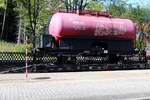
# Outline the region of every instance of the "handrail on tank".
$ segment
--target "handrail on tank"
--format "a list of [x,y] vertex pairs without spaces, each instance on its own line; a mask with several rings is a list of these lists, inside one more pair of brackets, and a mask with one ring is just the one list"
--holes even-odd
[[68,9],[60,8],[57,10],[52,12],[52,14],[59,13],[57,12],[68,13],[72,13],[82,15],[87,15],[98,16],[102,16],[109,17],[110,15],[110,13],[102,11],[94,11],[86,10],[72,9]]

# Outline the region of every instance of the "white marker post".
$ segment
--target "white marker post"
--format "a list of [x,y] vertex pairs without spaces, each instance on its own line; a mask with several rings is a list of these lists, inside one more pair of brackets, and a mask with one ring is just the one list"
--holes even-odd
[[26,50],[25,59],[26,57],[25,61],[26,67],[25,65],[26,73],[25,72],[26,76],[25,74],[26,78],[27,80],[28,78],[28,39],[26,35]]

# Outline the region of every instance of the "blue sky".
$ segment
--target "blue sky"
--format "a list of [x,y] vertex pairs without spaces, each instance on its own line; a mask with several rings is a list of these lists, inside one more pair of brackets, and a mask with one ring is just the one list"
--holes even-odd
[[140,5],[142,7],[150,7],[150,0],[128,0],[128,3],[130,3],[136,6],[136,5]]

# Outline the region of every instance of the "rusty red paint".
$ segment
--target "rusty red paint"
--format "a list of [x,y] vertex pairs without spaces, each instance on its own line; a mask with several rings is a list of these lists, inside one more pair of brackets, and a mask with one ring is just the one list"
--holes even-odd
[[52,17],[49,27],[49,33],[57,40],[58,40],[62,37],[67,36],[76,36],[91,37],[89,36],[96,37],[112,37],[128,39],[133,39],[133,41],[136,37],[136,31],[134,23],[129,19],[123,18],[112,18],[104,16],[99,16],[85,15],[81,15],[74,13],[70,13],[56,12]]

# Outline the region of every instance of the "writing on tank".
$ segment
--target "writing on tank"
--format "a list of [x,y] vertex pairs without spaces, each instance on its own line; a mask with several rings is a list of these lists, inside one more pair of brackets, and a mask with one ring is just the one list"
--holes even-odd
[[96,23],[94,35],[97,36],[103,36],[107,35],[105,36],[110,35],[121,35],[126,33],[126,28],[125,26],[124,28],[125,24],[124,22],[119,22],[105,21],[97,21]]
[[77,20],[73,21],[72,22],[74,30],[87,30],[86,25],[85,27],[85,22],[81,21],[75,21]]

